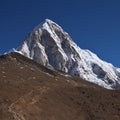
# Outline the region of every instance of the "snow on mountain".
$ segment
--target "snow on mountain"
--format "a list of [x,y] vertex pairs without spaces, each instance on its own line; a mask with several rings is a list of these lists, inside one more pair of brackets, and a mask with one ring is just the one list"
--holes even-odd
[[18,48],[17,47],[17,52],[18,52],[27,57],[32,59],[37,62],[49,68],[58,70],[63,71],[71,75],[74,75],[82,78],[86,80],[97,84],[103,87],[110,89],[116,89],[120,88],[120,69],[116,68],[111,64],[104,61],[103,61],[99,58],[95,54],[88,50],[84,50],[77,46],[73,41],[69,35],[58,25],[54,22],[48,19],[45,20],[45,21],[33,29],[33,30],[26,38],[22,45]]

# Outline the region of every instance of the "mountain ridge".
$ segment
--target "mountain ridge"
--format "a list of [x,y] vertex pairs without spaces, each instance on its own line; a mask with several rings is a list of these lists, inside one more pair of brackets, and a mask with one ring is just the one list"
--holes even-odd
[[79,47],[72,39],[69,35],[69,34],[64,31],[61,27],[54,22],[48,19],[46,19],[46,20],[33,29],[33,30],[27,37],[23,43],[16,51],[25,56],[49,68],[62,71],[71,75],[74,75],[86,80],[97,84],[103,87],[110,89],[116,89],[120,88],[120,71],[111,64],[104,61],[98,58],[98,56],[88,50],[84,50]]

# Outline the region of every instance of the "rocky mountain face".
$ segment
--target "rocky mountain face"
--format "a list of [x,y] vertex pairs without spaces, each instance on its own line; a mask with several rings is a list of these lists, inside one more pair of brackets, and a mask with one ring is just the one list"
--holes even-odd
[[57,70],[62,71],[71,75],[79,77],[86,80],[97,84],[103,87],[110,89],[119,89],[120,87],[120,69],[116,68],[111,64],[101,60],[95,54],[88,50],[84,50],[79,47],[75,44],[70,36],[58,25],[54,22],[48,19],[45,20],[45,21],[36,27],[35,27],[31,33],[29,33],[22,45],[18,48],[17,47],[16,52],[18,52],[23,55],[47,67],[48,68]]

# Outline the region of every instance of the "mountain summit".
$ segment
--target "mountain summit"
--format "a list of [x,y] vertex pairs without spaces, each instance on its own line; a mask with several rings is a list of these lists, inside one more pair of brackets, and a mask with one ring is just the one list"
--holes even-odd
[[18,48],[17,47],[17,52],[18,52],[27,57],[51,69],[62,71],[71,75],[73,75],[82,78],[86,80],[97,84],[103,87],[110,89],[119,89],[120,87],[120,70],[111,64],[101,60],[95,54],[88,50],[84,50],[77,46],[73,41],[69,35],[58,25],[54,22],[48,19],[46,19],[46,20],[33,29],[33,30],[25,39],[25,40],[22,45]]

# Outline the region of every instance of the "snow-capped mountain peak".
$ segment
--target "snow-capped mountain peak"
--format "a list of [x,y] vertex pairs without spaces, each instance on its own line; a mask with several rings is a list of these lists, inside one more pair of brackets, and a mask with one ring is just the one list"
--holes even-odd
[[103,61],[99,58],[95,54],[88,50],[84,50],[77,46],[73,41],[69,35],[58,25],[54,22],[48,19],[46,19],[46,20],[33,29],[33,31],[28,35],[23,43],[16,51],[20,53],[49,68],[62,71],[68,73],[68,74],[77,76],[82,78],[88,81],[92,82],[109,89],[113,88],[118,89],[116,88],[120,88],[120,69],[116,68],[111,64],[104,61]]

